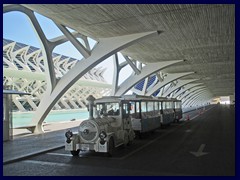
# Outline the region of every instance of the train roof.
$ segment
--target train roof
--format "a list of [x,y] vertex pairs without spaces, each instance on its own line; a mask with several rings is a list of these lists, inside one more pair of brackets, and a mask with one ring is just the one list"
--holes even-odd
[[120,102],[121,101],[120,97],[121,98],[120,96],[102,96],[104,97],[95,100],[94,103],[98,103],[113,102]]
[[123,94],[122,99],[127,100],[151,100],[154,99],[150,96],[136,95],[124,95]]
[[139,95],[124,95],[122,96],[104,96],[101,98],[95,100],[94,102],[97,103],[114,102],[120,102],[125,100],[128,101],[153,101],[151,100],[156,101],[168,101],[166,102],[175,101],[180,101],[182,100],[178,100],[174,98],[158,97],[147,96]]
[[141,101],[146,100],[144,101],[148,100],[151,101],[149,100],[160,101],[174,101],[173,98],[159,97],[148,96],[138,95],[126,95],[122,96],[123,99],[133,101]]
[[168,98],[171,100],[176,102],[180,102],[182,101],[175,98]]

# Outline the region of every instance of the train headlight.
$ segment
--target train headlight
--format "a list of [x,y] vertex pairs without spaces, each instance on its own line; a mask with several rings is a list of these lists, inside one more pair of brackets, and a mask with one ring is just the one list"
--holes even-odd
[[71,143],[71,138],[73,135],[73,134],[69,129],[65,134],[66,139],[67,138],[66,142],[69,143]]
[[65,133],[65,137],[68,139],[70,139],[73,135],[73,133],[69,130]]
[[102,140],[107,137],[107,135],[105,131],[101,131],[100,135],[99,133],[99,138]]

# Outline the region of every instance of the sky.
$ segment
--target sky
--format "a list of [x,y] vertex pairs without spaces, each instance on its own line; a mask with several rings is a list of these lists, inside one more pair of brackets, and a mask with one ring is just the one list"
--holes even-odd
[[[30,22],[28,17],[23,13],[14,11],[14,12],[3,13],[3,38],[30,45],[35,47],[40,48],[40,45],[38,39]],[[53,22],[53,21],[35,12],[36,18],[37,18],[44,33],[47,38],[50,39],[63,35],[62,33]],[[77,59],[82,59],[82,56],[70,42],[67,42],[63,44],[56,47],[53,52],[67,56]],[[101,63],[96,67],[106,67],[107,69],[103,75],[106,81],[111,84],[113,76],[113,67],[112,56]],[[120,80],[119,78],[119,83],[123,82],[132,72],[131,68],[128,66],[122,70]],[[94,46],[95,42],[94,40],[90,39],[90,47]],[[120,61],[124,61],[121,56]],[[73,30],[69,28],[72,33]]]

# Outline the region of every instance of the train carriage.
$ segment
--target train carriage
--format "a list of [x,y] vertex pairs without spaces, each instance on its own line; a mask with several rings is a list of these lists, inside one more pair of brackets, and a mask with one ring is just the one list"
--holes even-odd
[[124,99],[129,101],[131,105],[131,111],[130,111],[132,126],[133,130],[138,133],[143,133],[155,130],[161,126],[160,118],[160,114],[159,107],[161,107],[157,99],[153,99],[152,97],[135,95],[126,95],[122,97],[124,98]]
[[179,122],[180,119],[182,119],[182,105],[181,100],[173,99],[172,98],[173,102],[173,104],[174,108],[173,106],[174,112],[174,120],[175,122]]
[[161,111],[161,125],[163,126],[170,125],[173,121],[174,123],[174,110],[173,101],[172,99],[164,98],[161,97],[157,99],[160,101],[161,101],[161,106],[162,104]]

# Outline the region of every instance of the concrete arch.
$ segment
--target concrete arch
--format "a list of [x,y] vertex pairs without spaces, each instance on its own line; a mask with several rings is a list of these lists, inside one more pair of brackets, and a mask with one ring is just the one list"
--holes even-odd
[[55,86],[57,82],[56,75],[55,77],[54,65],[52,57],[52,51],[53,49],[50,42],[46,37],[33,11],[26,8],[20,5],[8,5],[3,7],[3,13],[5,13],[13,11],[18,11],[23,13],[26,14],[29,19],[32,26],[35,31],[36,36],[37,36],[42,50],[43,48],[42,54],[43,58],[48,60],[47,61],[44,65],[46,70],[45,72],[46,74],[47,87],[47,91],[52,91],[52,90]]
[[185,103],[185,101],[186,101],[192,97],[195,93],[202,90],[202,89],[206,89],[206,87],[204,86],[200,87],[199,87],[193,90],[192,90],[185,95],[183,95],[185,96],[180,98],[180,100],[183,102],[181,103]]
[[173,95],[173,98],[177,98],[186,91],[194,87],[202,85],[204,83],[190,83],[192,84],[188,84],[184,86],[182,86],[182,88],[177,92]]
[[188,100],[185,104],[187,106],[191,106],[189,105],[197,100],[195,99],[202,97],[204,95],[206,95],[206,93],[209,93],[207,89],[202,89],[204,90],[201,90],[197,93],[196,93],[190,98]]
[[179,79],[177,83],[174,87],[170,88],[166,91],[164,92],[162,96],[165,97],[166,97],[179,88],[180,88],[185,85],[189,84],[198,80],[200,79],[193,79],[183,80]]
[[113,95],[118,96],[120,96],[127,92],[129,90],[140,81],[145,78],[152,74],[156,73],[158,71],[174,64],[177,63],[184,61],[185,60],[173,60],[171,61],[165,61],[157,63],[150,63],[143,67],[140,72],[139,74],[134,74],[127,79],[119,86],[118,85],[117,91],[113,93]]
[[194,87],[187,91],[186,93],[186,90],[184,94],[183,92],[179,97],[178,95],[178,99],[182,100],[183,101],[186,99],[193,93],[199,89],[207,88],[204,86],[197,86],[195,87]]
[[203,89],[199,89],[193,92],[189,97],[182,101],[182,103],[184,106],[188,106],[187,105],[194,97],[195,99],[195,95],[196,96],[200,93],[202,93],[202,91],[207,91],[207,88],[201,88]]
[[[169,83],[175,80],[180,78],[194,73],[195,72],[187,72],[183,73],[178,73],[168,74],[166,78],[163,78],[165,79],[161,82],[159,82],[146,93],[146,95],[150,96],[151,95],[157,91],[159,89],[163,87]],[[159,95],[160,94],[156,95],[159,96]]]
[[199,95],[201,96],[196,97],[196,99],[194,99],[190,104],[189,102],[189,106],[195,106],[199,104],[203,104],[207,102],[205,101],[208,101],[211,97],[211,95],[210,94],[206,92],[206,93]]

